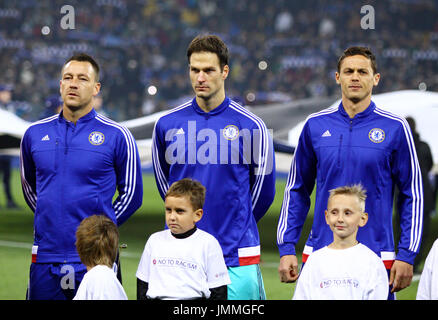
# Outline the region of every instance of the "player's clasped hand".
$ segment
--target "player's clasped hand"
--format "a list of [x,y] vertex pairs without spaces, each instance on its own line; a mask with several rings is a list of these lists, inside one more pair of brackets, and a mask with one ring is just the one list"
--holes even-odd
[[395,260],[390,272],[390,276],[389,283],[390,287],[392,285],[391,293],[399,291],[409,286],[411,283],[413,275],[413,266],[403,261]]
[[298,272],[298,264],[297,259],[295,255],[284,255],[286,256],[282,256],[280,260],[280,264],[278,270],[280,278],[280,281],[284,283],[291,283],[295,282],[298,278],[299,273]]

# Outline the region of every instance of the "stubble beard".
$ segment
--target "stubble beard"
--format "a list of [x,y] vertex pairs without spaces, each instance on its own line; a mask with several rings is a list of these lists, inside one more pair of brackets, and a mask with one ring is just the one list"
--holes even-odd
[[73,113],[75,113],[81,110],[83,110],[85,109],[91,104],[92,100],[91,98],[89,101],[84,102],[77,104],[72,104],[68,102],[69,101],[64,102],[64,107],[66,107],[70,111]]
[[360,95],[351,95],[347,96],[348,100],[350,100],[353,104],[357,104],[362,101],[366,99],[369,96],[370,92],[365,93]]
[[207,102],[216,94],[214,93],[210,93],[210,94],[202,92],[197,94],[197,97],[203,100],[205,101],[203,102]]
[[351,101],[355,104],[356,104],[363,100],[362,98],[358,97],[353,97],[349,99],[351,100],[349,101]]

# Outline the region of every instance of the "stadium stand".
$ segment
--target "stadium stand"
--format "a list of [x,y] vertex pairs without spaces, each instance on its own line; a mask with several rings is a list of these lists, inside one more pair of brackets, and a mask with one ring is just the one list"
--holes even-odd
[[225,39],[231,51],[231,71],[227,85],[228,96],[239,98],[247,105],[268,105],[272,103],[289,102],[307,98],[331,96],[339,92],[333,79],[336,66],[335,60],[344,48],[356,44],[370,46],[377,55],[382,80],[375,93],[407,89],[438,91],[438,2],[431,0],[405,0],[367,1],[375,10],[375,29],[361,29],[361,2],[314,0],[305,1],[221,0],[148,0],[126,1],[120,0],[68,1],[74,9],[75,29],[62,29],[60,22],[63,15],[60,10],[65,4],[64,0],[2,1],[0,10],[0,83],[12,85],[17,114],[29,121],[37,120],[44,111],[46,97],[58,92],[60,65],[74,52],[83,51],[94,55],[101,64],[102,74],[104,109],[108,116],[118,121],[136,118],[166,109],[188,99],[192,94],[187,73],[186,46],[197,33],[216,33]]

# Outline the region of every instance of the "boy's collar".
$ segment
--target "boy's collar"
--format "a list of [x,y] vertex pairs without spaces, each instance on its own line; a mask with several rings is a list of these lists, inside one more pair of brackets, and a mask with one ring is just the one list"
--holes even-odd
[[197,229],[196,225],[195,224],[194,228],[189,230],[185,232],[180,234],[176,234],[171,232],[172,236],[173,236],[178,239],[182,239],[187,238],[193,234],[194,234],[194,233]]

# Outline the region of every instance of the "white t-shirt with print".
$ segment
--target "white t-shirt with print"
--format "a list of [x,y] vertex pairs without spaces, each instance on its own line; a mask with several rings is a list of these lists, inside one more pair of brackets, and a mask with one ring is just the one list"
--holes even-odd
[[418,287],[416,299],[419,300],[438,300],[438,238],[434,243],[430,251],[427,256],[423,269]]
[[364,245],[358,244],[354,246],[346,249],[331,249],[326,246],[312,253],[308,258],[300,274],[294,294],[293,299],[296,300],[386,300],[389,292],[388,275],[386,270],[382,261],[374,252]]
[[136,277],[141,280],[148,283],[147,297],[151,298],[166,299],[183,299],[210,298],[210,292],[209,288],[215,288],[221,286],[230,284],[230,280],[223,256],[223,253],[219,243],[213,236],[203,230],[197,229],[193,234],[186,238],[175,238],[168,229],[151,235],[147,242],[138,267]]
[[104,265],[97,265],[91,269],[85,274],[76,294],[73,300],[128,300],[127,296],[113,269],[110,268]]

